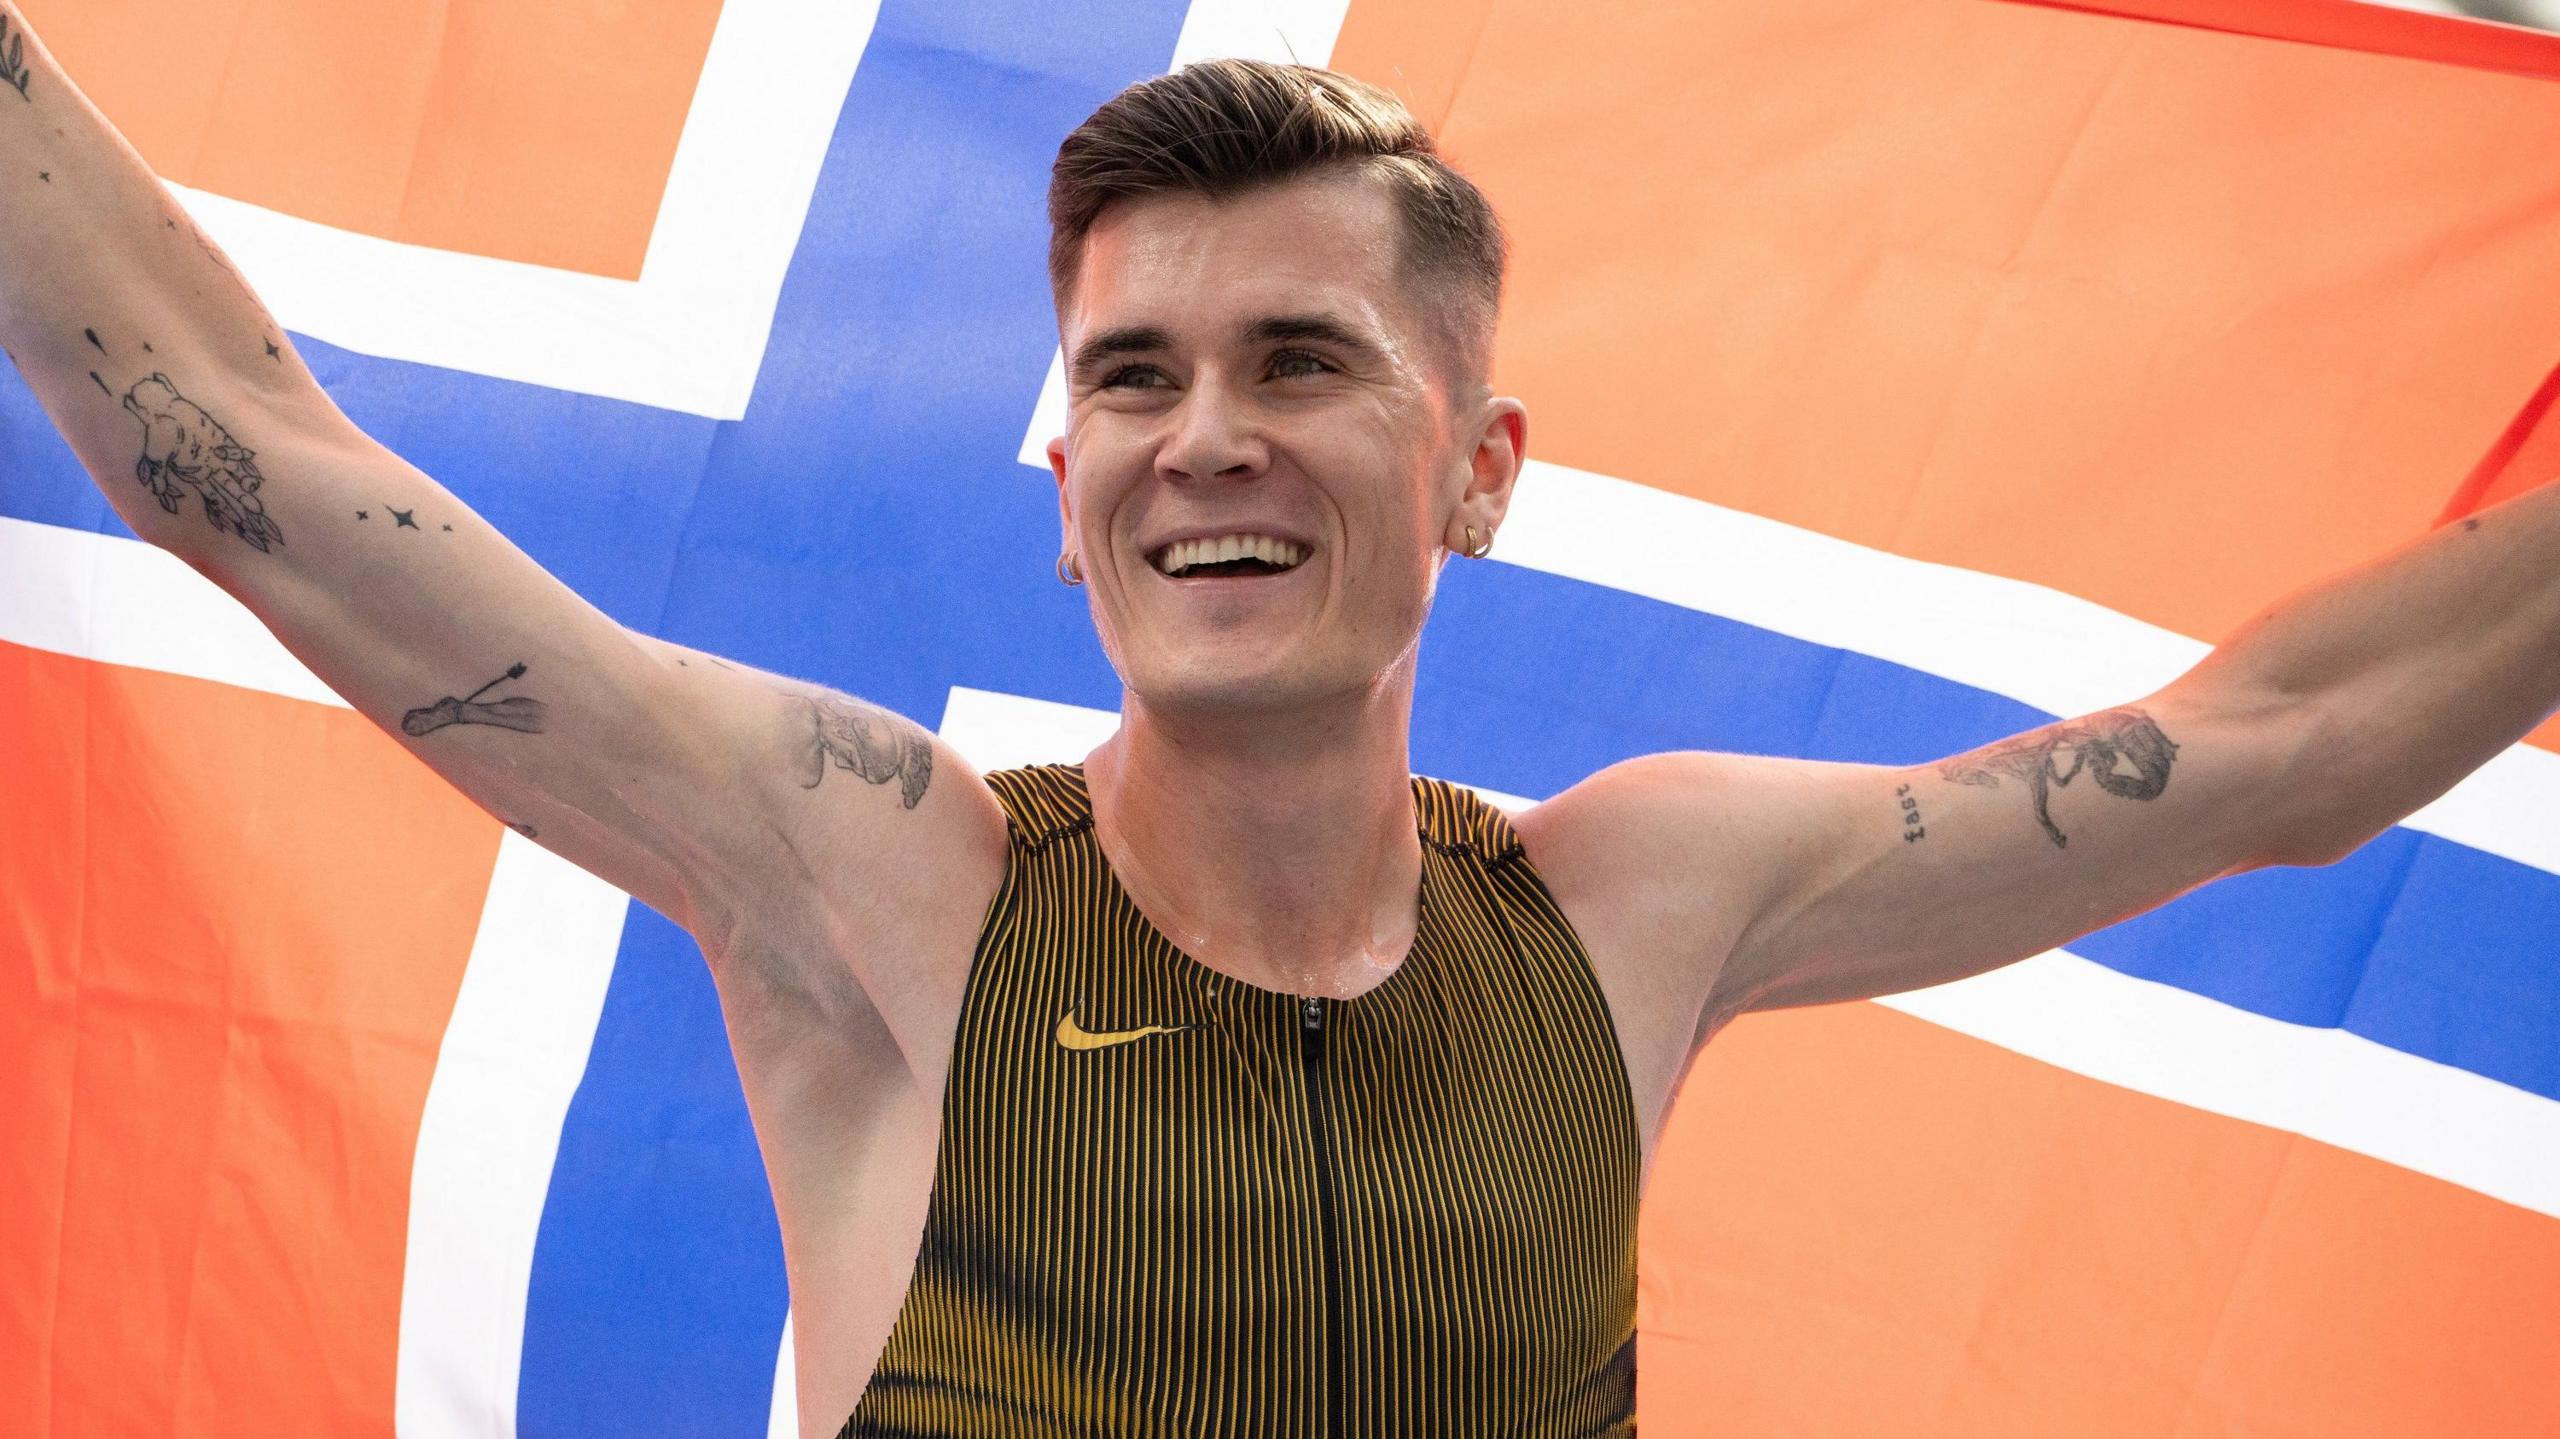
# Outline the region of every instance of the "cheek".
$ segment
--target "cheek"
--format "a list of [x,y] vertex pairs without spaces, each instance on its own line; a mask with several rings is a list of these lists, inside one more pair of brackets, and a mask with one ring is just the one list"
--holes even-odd
[[1075,455],[1070,466],[1065,493],[1077,538],[1097,549],[1106,543],[1129,498],[1130,485],[1104,462],[1104,457],[1088,453]]

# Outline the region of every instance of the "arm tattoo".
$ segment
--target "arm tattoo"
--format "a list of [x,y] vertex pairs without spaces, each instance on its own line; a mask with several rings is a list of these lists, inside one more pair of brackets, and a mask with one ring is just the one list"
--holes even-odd
[[1919,814],[1918,804],[1910,785],[1906,783],[1896,786],[1895,795],[1899,802],[1904,829],[1902,837],[1905,843],[1915,843],[1926,837],[1926,830]]
[[165,375],[154,372],[122,396],[122,405],[143,427],[142,453],[136,464],[136,475],[167,513],[179,512],[182,485],[198,492],[208,519],[217,530],[236,535],[262,553],[284,542],[280,528],[266,513],[257,493],[264,481],[251,450],[241,446],[225,427],[178,392]]
[[931,779],[933,759],[931,737],[914,723],[876,706],[842,698],[803,695],[813,732],[806,754],[804,788],[815,788],[823,778],[828,761],[876,786],[899,780],[904,808],[916,808]]
[[0,41],[5,41],[5,53],[0,53],[0,85],[16,90],[23,101],[32,102],[28,92],[29,74],[24,65],[23,52],[24,29],[22,24],[17,34],[10,33],[8,15],[0,11]]
[[[2140,708],[2125,707],[2041,729],[1940,764],[1940,775],[1953,782],[1996,788],[2002,775],[2027,783],[2037,820],[2058,848],[2067,845],[2067,838],[2051,819],[2048,808],[2049,787],[2066,786],[2085,769],[2107,793],[2125,799],[2150,800],[2164,792],[2178,748]],[[2072,755],[2068,769],[2057,767],[2056,752],[2066,750]]]
[[540,734],[545,729],[547,708],[541,700],[516,695],[481,704],[478,697],[498,685],[523,677],[527,667],[521,661],[467,696],[440,698],[432,705],[406,711],[400,726],[407,735],[422,736],[455,724],[476,724]]

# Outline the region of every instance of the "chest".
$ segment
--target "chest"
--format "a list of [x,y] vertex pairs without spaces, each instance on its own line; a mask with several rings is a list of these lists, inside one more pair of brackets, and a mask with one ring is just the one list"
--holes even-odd
[[[804,1416],[861,1410],[886,1433],[973,1405],[996,1417],[1036,1402],[1093,1414],[1142,1391],[1164,1399],[1147,1413],[1190,1415],[1189,1433],[1221,1429],[1216,1404],[1322,1433],[1344,1392],[1368,1395],[1385,1433],[1427,1426],[1470,1376],[1544,1375],[1542,1391],[1491,1385],[1468,1403],[1490,1420],[1521,1406],[1616,1416],[1630,1395],[1637,1124],[1601,978],[1526,876],[1516,886],[1435,857],[1414,956],[1375,992],[1307,1005],[1203,968],[1171,948],[1113,888],[1023,864],[980,929],[910,967],[953,979],[927,1022],[890,1023],[853,987],[803,978],[846,968],[777,953],[764,968],[791,981],[756,985],[740,954],[723,960],[723,998],[784,1231]],[[944,1037],[940,1054],[900,1042],[918,1031]],[[1004,1388],[1024,1374],[1046,1375],[1051,1388]]]
[[[930,1205],[912,1287],[857,1418],[856,1432],[927,1432],[958,1417],[1011,1415],[1020,1432],[1047,1433],[1032,1416],[1113,1415],[1112,1432],[1227,1432],[1246,1415],[1268,1433],[1400,1433],[1459,1412],[1510,1433],[1535,1413],[1619,1414],[1630,1391],[1636,1146],[1624,1080],[1595,987],[1496,941],[1482,954],[1430,939],[1385,986],[1353,1000],[1304,1000],[1257,989],[1188,962],[1136,929],[1125,944],[1058,945],[1037,922],[1018,945],[999,929],[979,959],[954,1042]],[[1367,1418],[1338,1412],[1355,1395]]]

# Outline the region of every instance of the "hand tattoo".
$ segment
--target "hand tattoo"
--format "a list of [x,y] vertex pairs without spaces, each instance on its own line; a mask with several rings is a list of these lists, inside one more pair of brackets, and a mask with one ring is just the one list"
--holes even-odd
[[478,703],[479,696],[502,683],[523,677],[527,667],[521,662],[465,697],[442,697],[432,705],[406,711],[400,726],[410,736],[422,736],[455,724],[477,724],[539,734],[545,729],[547,708],[543,702],[529,697],[513,696],[486,703]]
[[262,553],[283,542],[280,527],[266,514],[257,493],[264,481],[251,452],[202,409],[179,393],[165,375],[155,372],[125,393],[121,403],[143,426],[143,450],[136,466],[137,478],[152,492],[165,512],[179,511],[181,484],[200,494],[208,520],[219,530],[236,535]]
[[[2066,786],[2085,769],[2106,792],[2121,798],[2149,800],[2164,792],[2178,748],[2140,708],[2125,707],[2038,730],[1940,764],[1940,775],[1953,782],[1996,788],[2002,774],[2027,782],[2036,818],[2058,848],[2067,846],[2067,838],[2049,816],[2048,788]],[[2055,753],[2066,748],[2072,753],[2069,769],[2057,768]]]
[[930,781],[933,759],[931,738],[918,725],[879,707],[838,697],[803,696],[812,726],[811,747],[805,752],[808,777],[801,783],[804,788],[818,787],[829,761],[877,786],[898,779],[905,809],[916,808]]

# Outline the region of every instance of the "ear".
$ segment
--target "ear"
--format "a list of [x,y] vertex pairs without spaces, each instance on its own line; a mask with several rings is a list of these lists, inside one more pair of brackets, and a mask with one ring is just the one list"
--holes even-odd
[[1062,435],[1047,442],[1045,452],[1050,463],[1057,486],[1061,519],[1061,554],[1068,552],[1074,545],[1075,525],[1067,478],[1066,440]]
[[1493,396],[1481,402],[1475,424],[1475,442],[1469,454],[1464,486],[1446,523],[1442,544],[1453,553],[1464,555],[1467,550],[1466,528],[1474,527],[1479,548],[1491,541],[1506,515],[1511,496],[1525,462],[1526,416],[1524,403],[1515,397]]

